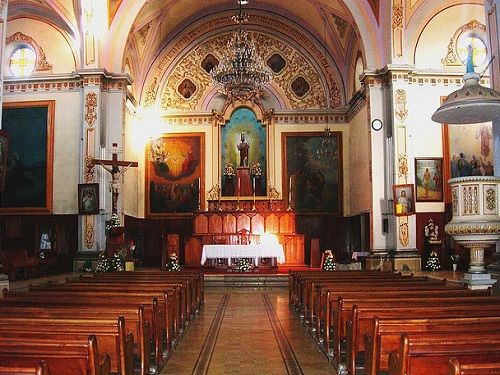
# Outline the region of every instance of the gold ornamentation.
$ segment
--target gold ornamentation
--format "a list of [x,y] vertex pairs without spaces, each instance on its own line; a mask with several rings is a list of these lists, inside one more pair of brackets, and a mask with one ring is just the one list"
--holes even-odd
[[452,190],[452,212],[454,216],[457,215],[458,215],[458,206],[459,202],[458,193],[458,187],[453,187]]
[[[319,74],[311,63],[298,50],[283,42],[268,35],[257,32],[249,32],[259,50],[260,54],[266,58],[276,52],[287,59],[286,66],[280,74],[273,77],[273,83],[281,88],[292,109],[300,109],[323,108],[327,106],[325,92]],[[191,111],[196,110],[206,90],[212,87],[209,75],[201,66],[201,62],[209,52],[220,60],[224,54],[231,34],[223,34],[210,39],[195,48],[176,65],[167,78],[161,90],[161,108],[166,109],[173,109]],[[306,78],[311,87],[310,91],[300,99],[295,96],[289,87],[289,83],[299,73]],[[189,101],[184,100],[177,90],[180,83],[187,77],[185,72],[189,72],[189,78],[195,83],[198,88]],[[332,104],[338,107],[342,102],[341,93],[334,78],[329,76],[330,95]],[[146,99],[147,104],[154,100],[153,96],[149,94],[153,91],[150,86]]]
[[407,221],[402,221],[400,218],[399,229],[399,238],[401,245],[405,247],[408,246],[409,242],[408,223]]
[[486,189],[485,199],[486,203],[486,207],[487,211],[494,213],[495,213],[496,209],[496,189],[491,187],[490,187]]
[[404,6],[402,5],[398,5],[393,8],[393,14],[392,27],[393,29],[402,28],[403,26]]
[[445,232],[449,235],[459,235],[482,234],[494,234],[500,232],[500,222],[496,222],[492,223],[486,223],[480,224],[462,223],[452,224],[450,223],[445,226]]
[[447,48],[447,53],[445,57],[440,61],[445,67],[456,66],[462,66],[463,64],[458,55],[457,50],[457,44],[458,40],[463,33],[469,31],[474,31],[481,34],[481,36],[486,36],[486,26],[482,24],[476,20],[472,20],[466,24],[462,25],[454,34],[450,39]]
[[397,89],[396,92],[395,104],[396,108],[395,110],[395,114],[399,121],[399,122],[403,123],[406,119],[408,115],[408,111],[406,107],[407,103],[407,98],[406,91],[403,89]]
[[86,156],[85,159],[85,179],[86,183],[89,183],[94,181],[94,174],[95,170],[93,160],[95,159],[91,156]]
[[466,185],[462,187],[462,216],[474,215],[478,215],[479,211],[478,187],[479,185]]
[[51,71],[53,67],[52,64],[48,63],[45,53],[43,50],[33,38],[24,34],[20,32],[17,32],[6,39],[6,45],[16,42],[26,43],[30,45],[35,51],[37,58],[36,64],[35,71]]
[[97,95],[95,92],[91,92],[86,95],[85,104],[86,111],[85,118],[85,119],[89,127],[93,127],[94,122],[97,118],[96,110],[97,106]]
[[347,21],[342,18],[335,15],[332,15],[334,19],[334,22],[335,24],[340,37],[343,39],[345,37],[348,26],[349,25]]
[[208,192],[208,200],[213,201],[218,201],[220,198],[220,187],[219,183],[216,183]]
[[399,178],[403,178],[406,179],[408,174],[408,162],[407,155],[405,154],[400,154],[398,157],[398,174]]
[[86,216],[85,233],[85,244],[88,249],[92,248],[94,241],[94,227],[92,221],[92,217],[88,215]]
[[148,88],[147,92],[146,93],[146,97],[144,103],[144,107],[149,107],[153,106],[156,99],[156,95],[158,87],[157,86],[158,84],[157,77],[154,77],[151,83]]
[[271,181],[269,181],[268,184],[268,195],[270,199],[277,199],[279,198],[280,194],[277,190],[271,183]]

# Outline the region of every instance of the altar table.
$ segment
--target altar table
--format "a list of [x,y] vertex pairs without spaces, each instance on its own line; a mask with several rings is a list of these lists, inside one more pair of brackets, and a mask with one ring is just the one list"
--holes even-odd
[[266,245],[261,244],[257,245],[237,245],[215,244],[213,245],[204,245],[202,251],[201,264],[205,263],[207,259],[227,258],[228,262],[228,266],[231,266],[231,258],[255,258],[255,265],[258,266],[259,262],[259,258],[276,258],[279,263],[285,263],[285,257],[283,247],[281,244],[270,245],[266,244]]

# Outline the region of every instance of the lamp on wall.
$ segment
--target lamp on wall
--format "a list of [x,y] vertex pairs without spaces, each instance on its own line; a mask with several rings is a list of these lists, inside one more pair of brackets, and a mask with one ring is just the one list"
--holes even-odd
[[469,44],[466,67],[467,67],[466,73],[463,78],[465,86],[447,96],[442,105],[432,116],[432,120],[439,123],[458,124],[471,124],[492,121],[497,118],[500,118],[500,95],[496,90],[482,86],[479,83],[481,76],[474,71],[473,56],[473,47]]
[[271,81],[271,70],[264,64],[262,59],[257,53],[256,48],[250,36],[242,24],[248,20],[248,15],[242,11],[242,5],[247,4],[249,0],[238,0],[239,8],[236,15],[231,18],[238,24],[238,29],[231,38],[227,45],[227,50],[224,56],[218,65],[211,70],[210,74],[213,81],[224,86],[225,92],[229,95],[239,96],[254,92],[257,93],[267,84]]

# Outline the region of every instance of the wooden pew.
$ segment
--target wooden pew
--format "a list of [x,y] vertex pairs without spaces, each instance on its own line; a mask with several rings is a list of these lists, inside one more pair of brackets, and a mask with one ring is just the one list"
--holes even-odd
[[432,332],[453,333],[457,332],[462,333],[468,332],[472,334],[479,333],[496,333],[500,334],[500,317],[491,317],[437,318],[424,319],[396,318],[392,318],[382,319],[375,316],[372,321],[372,326],[371,331],[365,334],[365,351],[364,360],[365,374],[374,375],[378,374],[382,370],[387,372],[388,366],[388,357],[389,353],[399,348],[401,334],[404,332],[410,335]]
[[[364,335],[368,332],[374,316],[381,318],[396,318],[400,317],[411,318],[433,318],[466,317],[472,316],[483,317],[500,317],[500,307],[498,304],[488,305],[481,305],[479,311],[475,305],[453,306],[426,306],[423,298],[421,306],[401,307],[391,307],[389,310],[387,307],[373,308],[358,308],[355,304],[352,311],[352,319],[347,321],[346,328],[346,335],[347,371],[353,374],[355,368],[357,353],[364,350]],[[335,347],[340,346],[337,343]]]
[[[110,372],[110,357],[106,354],[99,356],[96,337],[91,334],[86,341],[45,341],[30,340],[25,338],[16,341],[13,339],[6,343],[0,341],[0,374],[29,374],[29,372],[22,372],[21,367],[33,366],[37,372],[31,372],[34,374],[48,374],[47,366],[52,369],[52,375],[73,375],[77,374],[94,375],[108,375]],[[45,361],[46,365],[40,365],[41,360]]]
[[500,360],[500,336],[490,335],[484,334],[481,339],[475,336],[470,337],[468,333],[462,336],[456,331],[448,340],[431,334],[427,337],[423,336],[410,336],[404,333],[401,335],[400,346],[399,350],[389,355],[389,375],[426,375],[430,374],[437,375],[447,375],[449,357],[453,356],[464,363]]
[[25,318],[29,319],[33,317],[52,319],[94,319],[94,318],[114,320],[119,315],[125,318],[128,328],[130,332],[136,340],[137,346],[137,352],[139,359],[141,375],[145,375],[149,373],[150,367],[149,359],[150,353],[150,347],[153,340],[150,322],[146,321],[143,306],[139,306],[139,308],[118,308],[115,306],[105,306],[104,309],[102,305],[86,306],[75,303],[72,305],[59,305],[47,300],[44,306],[34,306],[28,303],[8,304],[0,304],[0,321],[7,317]]
[[[35,338],[37,334],[53,335],[55,342],[60,338],[68,334],[72,336],[87,336],[90,334],[94,334],[100,349],[99,350],[110,355],[111,367],[111,371],[119,373],[123,375],[133,375],[134,371],[133,359],[134,343],[132,334],[127,332],[124,318],[120,317],[117,319],[99,319],[49,318],[25,317],[2,317],[0,328],[0,338],[3,331],[7,335],[11,333]],[[54,373],[57,373],[54,367],[49,363]]]
[[45,361],[41,361],[39,365],[33,366],[11,366],[11,367],[0,365],[0,375],[50,375],[49,368]]
[[474,363],[462,364],[456,357],[452,357],[449,361],[448,375],[500,375],[500,361],[492,362],[484,362],[480,363],[478,362]]

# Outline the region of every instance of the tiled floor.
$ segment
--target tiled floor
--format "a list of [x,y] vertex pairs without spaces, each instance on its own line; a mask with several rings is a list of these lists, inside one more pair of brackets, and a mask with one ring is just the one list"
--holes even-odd
[[243,288],[224,289],[206,288],[205,307],[187,331],[161,373],[162,375],[173,374],[211,375],[232,374],[250,375],[259,374],[265,375],[308,374],[312,375],[335,374],[334,370],[288,305],[288,290],[284,288],[270,290]]

